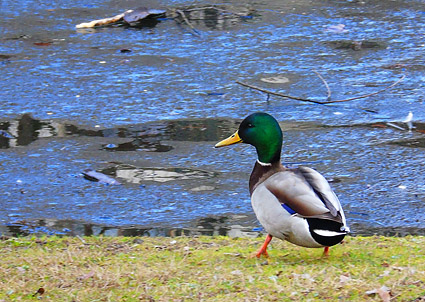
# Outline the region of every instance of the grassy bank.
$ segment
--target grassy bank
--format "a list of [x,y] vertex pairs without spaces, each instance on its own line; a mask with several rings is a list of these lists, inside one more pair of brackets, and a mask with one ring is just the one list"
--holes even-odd
[[322,257],[322,249],[310,249],[302,248],[274,239],[269,252],[271,258],[267,261],[248,257],[259,247],[263,239],[233,239],[226,237],[133,238],[89,237],[80,238],[70,237],[61,238],[55,237],[35,238],[5,238],[0,241],[0,301],[33,301],[41,299],[47,301],[288,301],[316,300],[349,301],[425,301],[425,237],[348,237],[344,244],[331,248],[331,255],[327,258]]

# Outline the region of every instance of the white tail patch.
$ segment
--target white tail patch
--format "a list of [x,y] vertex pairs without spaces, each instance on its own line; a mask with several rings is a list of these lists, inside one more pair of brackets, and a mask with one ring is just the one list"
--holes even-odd
[[331,237],[343,235],[346,235],[346,232],[338,232],[326,230],[318,229],[314,229],[313,232],[315,232],[317,235],[327,237]]

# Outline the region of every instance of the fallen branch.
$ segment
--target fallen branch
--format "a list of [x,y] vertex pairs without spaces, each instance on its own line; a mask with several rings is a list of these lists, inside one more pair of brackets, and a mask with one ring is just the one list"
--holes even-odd
[[284,94],[270,91],[259,87],[242,82],[238,80],[237,79],[236,83],[241,85],[247,87],[266,93],[269,95],[273,95],[291,99],[307,102],[315,103],[319,104],[323,104],[322,102],[304,98],[296,97]]
[[178,9],[177,8],[176,13],[180,15],[184,21],[193,31],[195,33],[198,35],[200,35],[198,31],[195,28],[190,22],[186,16],[184,12]]
[[387,90],[395,86],[401,82],[407,76],[403,75],[402,77],[392,84],[382,89],[375,92],[359,96],[346,99],[324,102],[324,104],[331,103],[341,102],[345,102],[354,100],[369,97],[378,94]]
[[[228,10],[215,5],[211,6],[208,6],[196,8],[190,8],[168,10],[168,11],[156,9],[152,9],[145,7],[140,7],[133,10],[129,10],[115,16],[83,23],[76,25],[77,29],[86,28],[90,28],[102,26],[124,25],[131,26],[140,26],[141,22],[166,17],[179,23],[184,23],[192,29],[195,34],[200,35],[190,21],[191,20],[208,20],[205,14],[196,14],[200,19],[192,19],[189,13],[193,12],[207,10],[216,10],[221,16],[235,16],[243,18],[252,15],[253,10],[247,8],[244,12],[239,13]],[[178,18],[184,20],[182,21],[176,19]]]
[[[332,103],[345,102],[354,100],[369,97],[378,94],[391,88],[395,86],[401,82],[406,76],[404,74],[402,77],[392,84],[386,87],[375,92],[346,99],[337,100],[331,101],[332,100],[322,101],[318,101],[306,98],[295,97],[293,96],[275,92],[271,91],[252,85],[237,80],[236,83],[241,85],[247,87],[272,95],[301,101],[314,103],[319,104],[328,104]],[[330,89],[329,91],[328,89],[328,99],[329,97]],[[325,83],[324,79],[323,79],[319,76],[322,80]]]
[[327,101],[330,101],[331,97],[331,91],[329,86],[326,80],[315,70],[312,71],[321,79],[325,86],[327,90]]
[[76,28],[91,28],[99,26],[103,26],[118,22],[123,20],[125,13],[133,12],[131,11],[133,10],[129,10],[125,12],[120,14],[113,17],[106,18],[102,19],[95,20],[90,22],[82,23],[76,25]]
[[160,17],[166,13],[166,10],[151,9],[144,7],[140,7],[133,10],[133,9],[128,10],[123,13],[116,15],[116,16],[103,19],[94,20],[94,21],[83,23],[76,25],[76,28],[90,28],[102,26],[106,26],[121,25],[136,26],[140,24],[140,22],[145,22]]

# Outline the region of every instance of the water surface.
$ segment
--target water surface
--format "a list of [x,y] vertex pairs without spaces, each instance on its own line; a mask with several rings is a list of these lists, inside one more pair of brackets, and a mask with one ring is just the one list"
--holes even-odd
[[[146,229],[197,227],[199,220],[226,216],[225,226],[242,225],[248,231],[259,227],[252,213],[247,188],[247,180],[255,158],[253,148],[238,146],[217,150],[211,149],[215,142],[234,132],[241,118],[255,111],[269,111],[280,121],[285,132],[283,159],[289,165],[308,165],[322,172],[332,183],[343,204],[353,231],[360,233],[366,229],[419,229],[424,218],[423,128],[425,21],[422,1],[262,1],[226,2],[227,7],[254,10],[251,18],[227,18],[216,16],[191,22],[196,31],[171,19],[161,21],[153,27],[137,28],[114,27],[91,30],[75,30],[76,24],[110,16],[138,6],[137,1],[118,1],[58,1],[3,1],[0,5],[0,66],[2,74],[0,85],[0,166],[0,225],[4,234],[14,227],[31,229],[48,225],[47,229],[73,229],[62,224],[68,220],[77,229],[84,225]],[[237,84],[236,80],[299,97],[326,100],[326,87],[313,70],[317,70],[329,83],[333,100],[371,93],[389,85],[404,75],[406,79],[393,88],[368,98],[328,105],[320,105],[273,97]],[[104,173],[119,180],[123,185],[112,186],[86,180],[81,173],[88,169]],[[164,0],[147,2],[150,7],[170,10],[188,7],[193,2]],[[413,122],[416,128],[409,132],[404,120],[409,112],[413,112]],[[272,77],[287,78],[287,83],[275,84],[263,80]]]

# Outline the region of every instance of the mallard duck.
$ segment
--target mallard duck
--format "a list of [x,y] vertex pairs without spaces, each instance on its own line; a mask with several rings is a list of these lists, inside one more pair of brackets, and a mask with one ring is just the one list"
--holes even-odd
[[258,158],[249,179],[249,188],[252,206],[257,218],[268,234],[264,243],[256,254],[257,258],[263,255],[268,258],[267,247],[274,236],[300,246],[311,248],[325,247],[324,254],[328,255],[330,246],[340,243],[349,231],[341,204],[325,178],[319,173],[311,168],[301,166],[296,168],[286,168],[281,163],[281,152],[283,137],[281,128],[275,118],[268,114],[259,112],[250,115],[242,121],[237,131],[228,138],[216,143],[215,148],[240,143],[246,143],[252,145],[256,148]]

